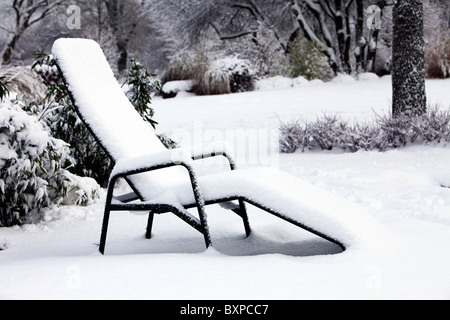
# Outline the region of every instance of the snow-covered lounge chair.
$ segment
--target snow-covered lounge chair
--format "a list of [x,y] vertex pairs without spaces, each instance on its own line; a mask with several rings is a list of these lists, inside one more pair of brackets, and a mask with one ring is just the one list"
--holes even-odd
[[[95,41],[84,39],[58,39],[53,46],[53,54],[80,117],[116,165],[109,180],[99,251],[104,254],[110,211],[150,211],[146,236],[150,238],[154,214],[171,212],[202,233],[207,247],[212,245],[204,206],[218,203],[242,217],[246,233],[251,234],[245,204],[248,203],[311,232],[340,246],[345,249],[351,245],[376,242],[384,236],[384,229],[358,205],[312,185],[277,169],[263,167],[236,169],[229,149],[221,145],[210,146],[198,154],[192,154],[181,149],[168,150],[160,142],[153,129],[135,110],[118,84],[100,47]],[[197,176],[193,167],[195,159],[223,155],[229,160],[230,170],[208,175]],[[118,178],[125,178],[133,191],[133,196],[113,196]],[[189,208],[197,208],[199,219],[188,212]]]

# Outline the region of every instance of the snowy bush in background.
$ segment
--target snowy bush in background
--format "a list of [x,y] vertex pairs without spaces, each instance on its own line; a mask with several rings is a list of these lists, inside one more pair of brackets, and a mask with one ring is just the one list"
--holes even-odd
[[230,56],[214,61],[214,65],[219,69],[228,74],[230,90],[233,93],[251,91],[254,89],[254,83],[257,76],[257,72],[256,70],[249,60],[239,58],[236,56]]
[[161,90],[161,94],[164,99],[173,98],[177,96],[180,92],[185,93],[189,93],[193,91],[193,88],[194,84],[193,80],[179,80],[175,81],[171,81],[167,82],[163,85]]
[[76,177],[61,166],[71,161],[67,144],[61,140],[53,138],[35,115],[26,113],[27,106],[19,100],[4,99],[0,104],[0,226],[4,227],[24,223],[29,219],[31,214],[38,213],[43,208],[59,204],[72,204],[85,205],[94,201],[98,196],[99,187],[93,180]]
[[396,117],[386,116],[378,117],[376,123],[357,123],[351,124],[341,119],[336,115],[332,116],[326,115],[313,121],[305,121],[297,120],[280,124],[280,151],[286,153],[293,153],[299,150],[330,150],[338,148],[347,152],[356,152],[360,150],[368,150],[384,151],[405,146],[409,143],[438,143],[450,141],[450,111],[443,111],[436,107],[430,107],[426,114],[412,117],[403,115]]
[[196,94],[201,95],[212,95],[227,94],[231,93],[230,83],[228,73],[221,70],[212,65],[204,74],[198,81],[194,88]]
[[190,80],[193,82],[192,90],[195,94],[202,95],[213,95],[249,91],[254,89],[254,82],[256,77],[256,73],[255,69],[248,60],[238,58],[234,56],[222,58],[214,60],[208,55],[204,49],[198,48],[184,50],[172,57],[171,61],[162,78],[164,84],[175,81]]
[[170,81],[185,80],[193,80],[195,81],[202,78],[206,71],[209,70],[211,63],[210,59],[207,53],[203,49],[199,48],[195,48],[193,49],[188,49],[182,50],[173,56],[172,57],[169,64],[164,73],[161,80],[163,84]]
[[320,79],[326,78],[331,72],[327,59],[320,50],[318,43],[313,41],[297,40],[289,43],[288,65],[285,74],[293,78],[301,76],[306,78],[307,80]]

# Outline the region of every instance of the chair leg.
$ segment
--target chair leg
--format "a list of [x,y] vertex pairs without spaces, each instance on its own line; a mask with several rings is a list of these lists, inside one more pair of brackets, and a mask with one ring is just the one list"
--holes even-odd
[[247,237],[250,236],[251,232],[250,224],[249,221],[246,207],[245,202],[241,199],[239,199],[239,205],[240,207],[239,212],[240,210],[239,215],[242,217],[246,234]]
[[146,239],[151,239],[152,225],[153,227],[154,213],[152,212],[150,212],[148,218],[147,228],[146,233]]
[[207,248],[209,248],[212,244],[211,237],[209,232],[209,228],[207,223],[206,212],[205,214],[204,206],[200,206],[199,208],[198,206],[198,211],[202,228],[202,234],[203,234],[206,247]]
[[105,208],[105,211],[103,220],[102,229],[101,233],[99,251],[102,253],[100,254],[104,254],[105,249],[107,232],[109,221],[110,213],[110,209],[108,204]]

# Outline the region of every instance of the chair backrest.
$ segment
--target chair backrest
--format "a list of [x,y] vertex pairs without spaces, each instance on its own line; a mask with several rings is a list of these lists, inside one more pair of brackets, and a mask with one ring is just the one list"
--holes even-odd
[[150,124],[145,121],[137,112],[126,96],[115,77],[100,47],[95,41],[87,39],[57,39],[53,46],[52,53],[66,81],[80,115],[112,158],[116,161],[126,158],[138,156],[165,150],[164,146],[159,140]]
[[[156,135],[151,125],[142,118],[128,99],[117,81],[101,48],[95,41],[87,39],[67,39],[63,38],[55,41],[52,50],[53,55],[64,77],[65,82],[72,97],[79,115],[114,162],[122,160],[156,153],[167,150]],[[184,177],[185,173],[172,167],[163,173],[148,173],[135,176],[129,179],[134,190],[144,199],[148,200],[159,195],[170,187],[173,182]]]

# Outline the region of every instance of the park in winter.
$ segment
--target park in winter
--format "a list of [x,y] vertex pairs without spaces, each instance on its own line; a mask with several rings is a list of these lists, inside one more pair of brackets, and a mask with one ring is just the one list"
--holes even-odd
[[238,310],[240,314],[265,315],[274,300],[449,300],[450,294],[450,7],[447,0],[275,0],[181,0],[177,1],[155,0],[4,0],[0,5],[0,300],[174,300],[191,301],[174,313],[212,317],[230,311],[198,307],[205,301],[267,301]]

